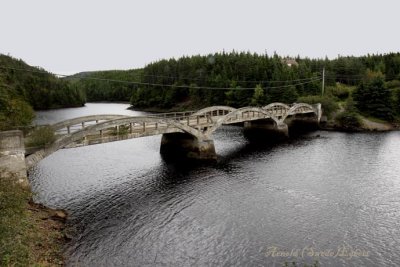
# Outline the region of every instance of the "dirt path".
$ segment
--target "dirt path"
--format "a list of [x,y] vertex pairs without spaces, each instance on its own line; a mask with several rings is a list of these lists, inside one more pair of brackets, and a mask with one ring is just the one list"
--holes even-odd
[[364,117],[361,117],[363,125],[364,128],[368,130],[375,131],[386,131],[393,130],[394,127],[390,124],[388,123],[383,123],[371,121]]

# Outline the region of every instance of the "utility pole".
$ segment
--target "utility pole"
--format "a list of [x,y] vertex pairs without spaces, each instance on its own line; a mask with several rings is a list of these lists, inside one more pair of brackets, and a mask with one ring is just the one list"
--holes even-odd
[[325,80],[325,67],[323,67],[322,76],[322,97],[324,94]]

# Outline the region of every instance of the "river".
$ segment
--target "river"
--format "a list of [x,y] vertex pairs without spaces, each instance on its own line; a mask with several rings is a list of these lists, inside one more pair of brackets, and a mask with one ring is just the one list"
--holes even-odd
[[[216,164],[191,165],[165,162],[159,153],[161,135],[77,148],[60,150],[40,162],[30,173],[30,179],[35,196],[35,200],[51,207],[66,209],[70,214],[69,224],[75,228],[75,234],[66,251],[67,265],[72,266],[282,266],[283,262],[312,263],[316,260],[323,266],[400,266],[400,132],[353,134],[319,131],[269,147],[252,146],[244,139],[240,127],[224,127],[213,135],[219,160]],[[128,104],[89,104],[84,107],[37,112],[37,123],[51,123],[73,117],[96,114],[113,114],[140,115],[144,113],[127,110]]]

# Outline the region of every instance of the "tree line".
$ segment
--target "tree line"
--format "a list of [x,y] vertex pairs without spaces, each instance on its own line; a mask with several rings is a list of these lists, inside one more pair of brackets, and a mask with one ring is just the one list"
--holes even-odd
[[84,72],[75,74],[64,79],[77,88],[79,88],[84,92],[88,102],[105,101],[129,101],[137,86],[130,82],[141,82],[140,78],[144,69],[133,69],[131,70],[122,71],[118,70],[102,71]]
[[[327,110],[334,110],[338,103],[351,100],[358,111],[365,114],[388,120],[394,120],[400,113],[400,53],[392,53],[380,55],[369,55],[358,57],[339,57],[335,59],[286,58],[275,54],[271,55],[232,51],[205,55],[186,56],[176,59],[166,59],[151,63],[140,69],[84,72],[64,78],[59,78],[39,68],[29,66],[25,62],[0,54],[0,66],[30,70],[34,72],[5,69],[0,68],[0,120],[4,126],[16,109],[22,114],[32,113],[30,109],[46,109],[60,107],[81,106],[87,101],[129,101],[135,109],[161,110],[180,110],[195,109],[213,105],[227,105],[235,107],[254,105],[260,106],[273,102],[293,103],[297,101],[314,102],[322,102]],[[325,96],[321,97],[322,68],[325,68],[325,81],[326,89]],[[28,122],[30,116],[26,116]]]
[[48,109],[53,108],[83,106],[86,100],[84,91],[75,85],[57,77],[40,68],[30,66],[23,61],[9,56],[0,54],[0,130],[5,129],[22,126],[30,124],[34,116],[33,109]]
[[[247,106],[254,102],[259,104],[278,101],[285,102],[294,102],[299,95],[317,94],[321,88],[318,79],[321,70],[313,70],[311,66],[305,62],[299,62],[297,67],[289,67],[282,58],[276,55],[271,56],[246,53],[230,53],[219,53],[201,56],[184,57],[177,59],[162,60],[148,65],[143,69],[142,81],[150,85],[138,86],[131,98],[131,102],[134,107],[145,108],[155,106],[167,109],[181,105],[195,108],[205,106],[226,104],[234,107]],[[249,90],[257,87],[263,91],[262,96],[259,89],[256,100],[252,100],[255,90]],[[150,84],[170,84],[170,87],[154,86]],[[211,88],[224,88],[229,90],[215,90]],[[295,84],[294,80],[300,80]]]
[[[313,78],[320,78],[322,70],[325,66],[326,72],[326,86],[335,86],[337,82],[347,85],[357,85],[362,81],[368,70],[385,74],[385,81],[391,81],[400,78],[400,54],[376,55],[370,55],[362,57],[340,57],[334,60],[322,59],[295,58],[296,64],[288,66],[285,58],[280,57],[275,54],[273,56],[233,52],[231,53],[220,53],[204,56],[183,57],[179,59],[162,60],[148,65],[144,69],[143,80],[150,84],[161,84],[186,85],[187,89],[164,88],[149,86],[139,87],[132,99],[132,105],[140,107],[162,106],[169,107],[174,106],[177,101],[193,100],[194,104],[200,102],[205,105],[227,104],[238,107],[250,105],[255,91],[241,90],[241,88],[256,88],[256,86],[263,88],[263,96],[260,100],[261,104],[277,101],[284,102],[291,102],[302,96],[321,94],[321,81]],[[232,88],[228,91],[198,90],[193,88],[197,86]]]
[[[371,113],[377,116],[386,118],[393,117],[398,111],[398,92],[400,76],[400,53],[392,53],[381,55],[369,55],[358,57],[339,57],[332,60],[326,59],[314,59],[297,57],[290,59],[275,54],[271,55],[232,51],[205,55],[186,56],[176,59],[166,59],[151,63],[141,69],[122,71],[108,71],[84,73],[76,75],[70,80],[80,88],[84,89],[88,101],[130,101],[133,108],[154,110],[189,109],[194,109],[212,105],[226,105],[237,107],[252,105],[262,105],[276,101],[290,103],[300,100],[312,102],[318,101],[325,102],[329,100],[317,98],[321,93],[322,68],[325,68],[325,83],[328,89],[326,93],[337,102],[345,100],[354,93],[348,88],[359,88],[354,95],[358,102],[357,106],[363,111],[367,111],[370,104],[365,104],[366,97],[360,97],[365,91],[363,85],[373,73],[381,73],[383,85],[386,89],[375,90],[377,102],[390,101],[383,103],[390,108],[392,115],[381,115],[379,109]],[[130,83],[124,84],[100,79],[118,80],[136,82],[141,84]],[[92,77],[101,80],[91,80]]]

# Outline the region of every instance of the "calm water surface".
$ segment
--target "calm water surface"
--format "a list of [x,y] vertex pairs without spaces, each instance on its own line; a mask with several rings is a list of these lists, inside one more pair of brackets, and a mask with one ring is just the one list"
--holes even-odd
[[135,111],[127,109],[131,106],[129,104],[111,103],[86,103],[86,105],[82,107],[74,108],[70,108],[58,109],[43,111],[36,112],[35,124],[50,124],[73,118],[78,117],[91,115],[106,114],[127,115],[134,116],[138,116],[146,114],[146,112]]
[[[77,231],[66,252],[69,266],[281,266],[285,262],[311,263],[316,259],[324,266],[400,266],[400,132],[377,134],[350,134],[321,131],[271,147],[255,147],[246,142],[239,128],[225,127],[215,133],[215,144],[219,159],[218,164],[197,166],[175,163],[166,163],[159,154],[161,135],[79,148],[60,150],[42,161],[29,173],[37,201],[53,207],[65,209],[70,212],[70,223]],[[95,114],[126,114],[139,115],[143,113],[125,110],[125,104],[89,104],[83,108],[39,112],[37,121],[51,123],[71,117]]]

